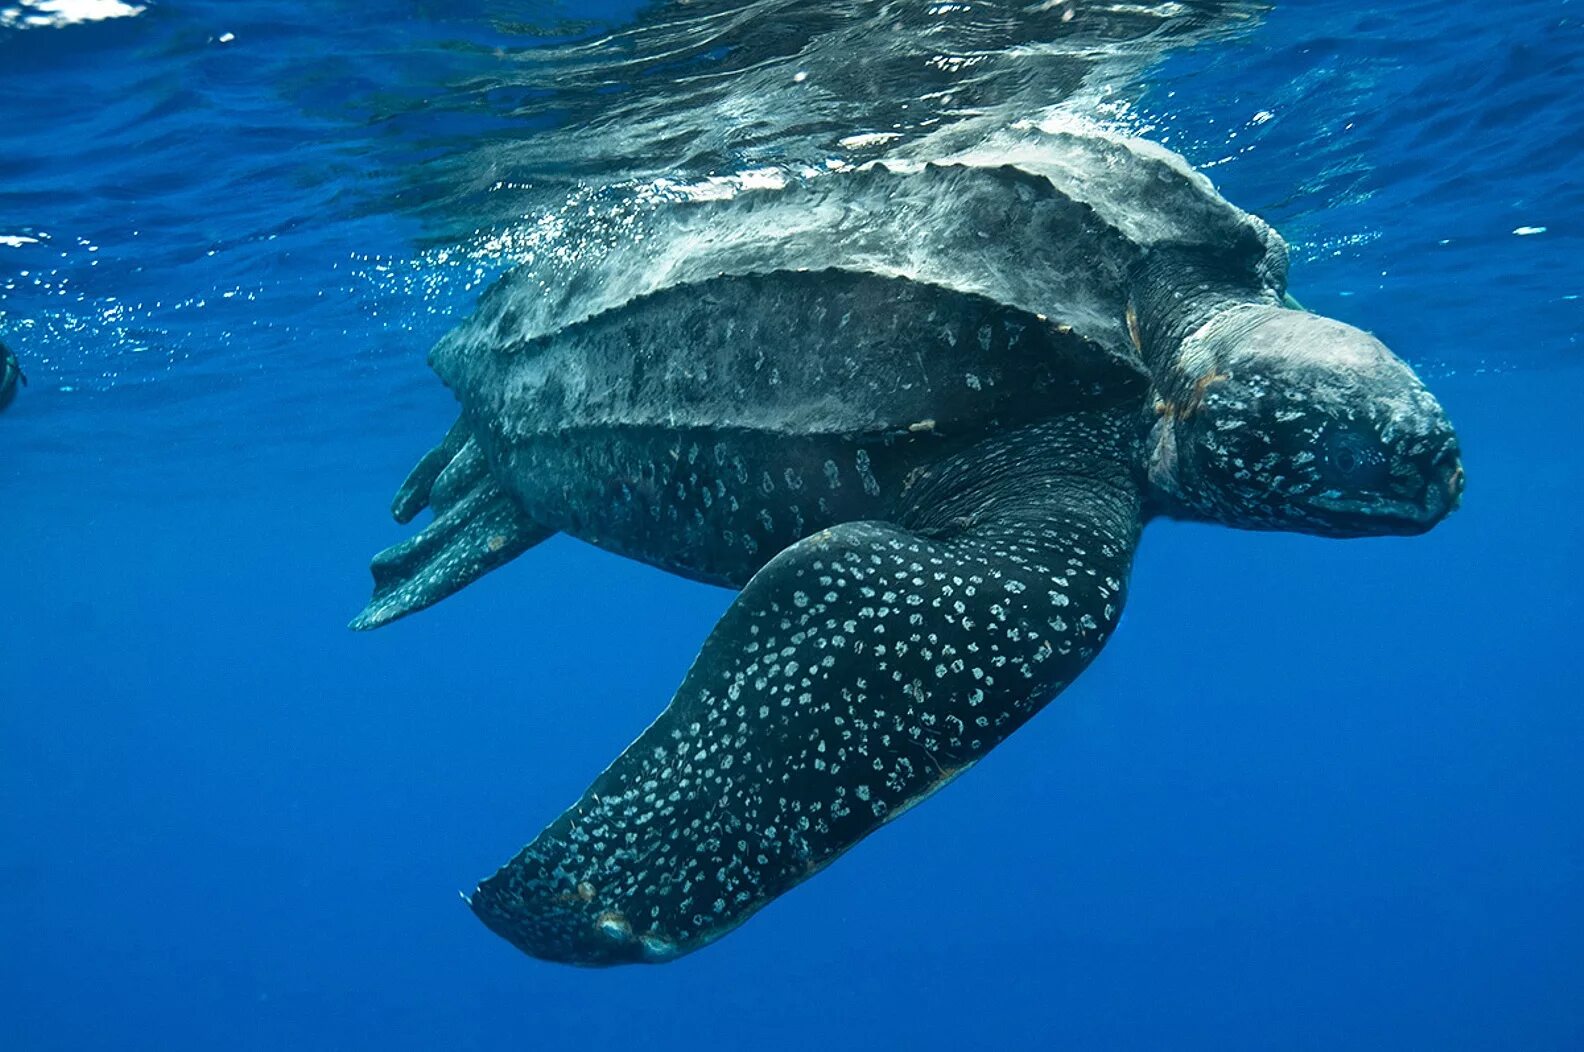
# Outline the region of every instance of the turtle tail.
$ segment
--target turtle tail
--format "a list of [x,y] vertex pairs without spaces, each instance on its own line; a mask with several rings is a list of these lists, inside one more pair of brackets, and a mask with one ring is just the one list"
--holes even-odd
[[400,524],[410,522],[426,505],[434,508],[435,520],[418,534],[377,554],[371,564],[375,592],[365,608],[349,625],[354,630],[374,629],[438,602],[554,534],[529,520],[494,479],[483,451],[460,419],[440,443],[420,460],[392,500],[392,514]]

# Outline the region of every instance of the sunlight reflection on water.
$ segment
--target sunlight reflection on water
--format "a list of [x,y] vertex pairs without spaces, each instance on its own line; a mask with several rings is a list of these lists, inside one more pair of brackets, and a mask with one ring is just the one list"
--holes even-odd
[[146,5],[129,4],[118,0],[18,0],[20,6],[0,8],[0,28],[58,28],[81,23],[136,16],[146,10]]

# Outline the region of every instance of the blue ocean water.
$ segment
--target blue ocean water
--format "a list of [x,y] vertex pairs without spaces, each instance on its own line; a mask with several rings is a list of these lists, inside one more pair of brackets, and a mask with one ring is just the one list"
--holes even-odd
[[[904,2],[624,4],[0,0],[0,331],[32,381],[0,423],[0,1049],[920,1048],[1569,1049],[1584,1047],[1584,709],[1576,680],[1583,464],[1576,440],[1584,228],[1584,12],[1575,1],[1119,5]],[[587,972],[531,961],[485,930],[456,899],[569,803],[661,708],[730,597],[558,537],[423,615],[366,636],[343,628],[367,596],[369,555],[404,535],[385,514],[392,490],[455,413],[423,356],[498,272],[538,251],[568,215],[604,215],[614,193],[654,179],[723,176],[776,164],[860,162],[938,134],[972,136],[1084,91],[1107,118],[1177,149],[1294,243],[1293,291],[1308,307],[1371,329],[1423,372],[1459,427],[1470,482],[1463,509],[1427,537],[1343,542],[1158,522],[1144,537],[1122,630],[1083,679],[969,775],[714,946],[664,967]]]

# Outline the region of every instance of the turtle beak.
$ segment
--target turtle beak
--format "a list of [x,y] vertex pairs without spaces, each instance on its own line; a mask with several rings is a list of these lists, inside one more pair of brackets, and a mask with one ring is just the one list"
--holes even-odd
[[1448,499],[1448,512],[1456,510],[1460,507],[1462,495],[1465,487],[1466,475],[1460,458],[1455,460],[1451,474],[1447,477],[1446,488]]
[[1460,457],[1454,449],[1443,456],[1430,471],[1423,498],[1412,517],[1416,528],[1412,532],[1424,532],[1434,527],[1459,507],[1465,484],[1466,476]]

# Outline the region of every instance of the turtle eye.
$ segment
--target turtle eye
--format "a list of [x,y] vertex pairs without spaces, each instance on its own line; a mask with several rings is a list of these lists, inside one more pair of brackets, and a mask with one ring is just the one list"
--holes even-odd
[[1369,487],[1386,480],[1387,458],[1379,445],[1354,432],[1341,432],[1327,441],[1324,452],[1324,460],[1329,473],[1337,484],[1352,487]]

